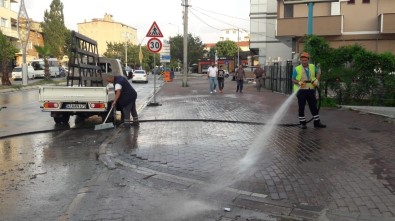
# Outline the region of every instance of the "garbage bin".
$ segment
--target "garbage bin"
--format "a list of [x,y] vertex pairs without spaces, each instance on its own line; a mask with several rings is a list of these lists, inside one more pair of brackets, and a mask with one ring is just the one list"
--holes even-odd
[[164,81],[166,82],[170,82],[171,81],[170,72],[169,71],[165,71],[163,74]]

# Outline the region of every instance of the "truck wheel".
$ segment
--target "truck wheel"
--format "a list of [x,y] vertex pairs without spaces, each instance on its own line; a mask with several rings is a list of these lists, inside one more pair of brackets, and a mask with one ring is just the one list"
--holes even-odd
[[56,124],[68,124],[70,117],[70,115],[68,114],[61,114],[63,115],[55,116],[53,117]]
[[[114,122],[114,114],[113,113],[109,115],[107,120],[106,123],[113,122]],[[102,120],[103,124],[105,119],[106,119],[108,112],[106,112],[106,113],[101,115]]]

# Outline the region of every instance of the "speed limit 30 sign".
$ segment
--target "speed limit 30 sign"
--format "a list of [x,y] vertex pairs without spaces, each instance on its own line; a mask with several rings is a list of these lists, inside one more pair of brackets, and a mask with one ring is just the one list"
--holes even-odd
[[152,38],[148,41],[147,46],[148,50],[149,50],[154,53],[158,53],[162,48],[162,42],[157,38]]

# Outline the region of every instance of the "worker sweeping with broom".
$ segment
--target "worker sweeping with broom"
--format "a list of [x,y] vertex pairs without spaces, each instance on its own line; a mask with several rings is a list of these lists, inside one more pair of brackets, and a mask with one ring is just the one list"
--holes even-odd
[[[137,94],[136,90],[130,84],[127,79],[122,76],[114,76],[109,73],[106,77],[107,82],[114,84],[115,93],[115,97],[112,106],[116,108],[116,110],[120,110],[122,112],[121,119],[126,125],[139,126],[138,116],[136,108],[136,104]],[[133,118],[132,122],[130,118],[131,114]]]
[[295,67],[293,71],[292,80],[294,84],[294,91],[299,90],[296,95],[298,100],[299,112],[299,120],[302,130],[307,128],[306,124],[305,109],[306,102],[308,103],[310,111],[313,116],[315,128],[325,128],[327,125],[322,124],[320,120],[319,113],[317,106],[317,100],[315,96],[315,88],[318,87],[319,80],[319,76],[317,67],[313,64],[309,64],[309,53],[303,52],[300,57],[301,64]]

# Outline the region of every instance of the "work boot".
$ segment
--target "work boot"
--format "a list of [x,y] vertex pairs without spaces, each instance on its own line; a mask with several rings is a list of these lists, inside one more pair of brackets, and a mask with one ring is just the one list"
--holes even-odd
[[306,122],[300,122],[301,128],[302,129],[307,129]]
[[323,124],[319,121],[321,120],[316,120],[318,121],[314,121],[314,127],[317,128],[326,128],[326,125]]
[[130,125],[135,126],[139,126],[140,125],[139,122],[138,118],[133,117],[135,118],[133,118],[133,123]]

